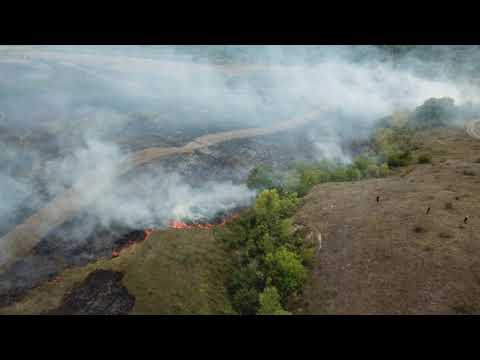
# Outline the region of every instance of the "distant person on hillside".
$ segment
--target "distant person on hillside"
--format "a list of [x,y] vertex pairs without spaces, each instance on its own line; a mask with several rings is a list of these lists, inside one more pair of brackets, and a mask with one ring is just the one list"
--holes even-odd
[[380,196],[377,196],[376,198],[376,202],[379,203],[380,199]]
[[468,220],[469,217],[467,215],[464,219],[464,224],[467,224]]
[[430,214],[429,213],[431,209],[431,207],[429,206],[426,211],[426,214]]

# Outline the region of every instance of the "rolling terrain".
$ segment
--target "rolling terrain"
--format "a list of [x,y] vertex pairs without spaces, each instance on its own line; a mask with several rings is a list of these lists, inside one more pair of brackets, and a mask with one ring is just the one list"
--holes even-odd
[[[97,177],[102,177],[102,169],[98,169],[98,171],[81,179],[70,189],[56,197],[48,204],[30,217],[23,223],[18,225],[0,239],[3,246],[3,254],[0,254],[0,267],[7,267],[19,257],[27,255],[36,244],[54,227],[60,225],[70,218],[78,211],[86,206],[102,193],[110,183],[97,181]],[[205,135],[194,140],[181,147],[152,147],[129,154],[117,164],[112,164],[116,169],[116,174],[119,176],[126,173],[143,164],[162,158],[179,154],[190,154],[197,150],[207,148],[213,145],[232,140],[271,134],[300,126],[320,115],[322,111],[317,111],[300,117],[281,122],[270,128],[252,128]],[[90,190],[87,197],[83,191],[87,186]]]
[[[432,163],[411,165],[400,169],[387,178],[341,183],[329,183],[316,186],[303,200],[300,208],[294,217],[296,223],[311,230],[320,243],[303,295],[291,301],[289,308],[294,314],[472,314],[480,312],[480,246],[479,231],[480,141],[470,136],[462,129],[438,128],[421,132],[416,135],[417,155],[428,152],[432,155]],[[123,272],[122,284],[135,299],[131,314],[232,313],[223,283],[229,265],[226,256],[215,241],[214,230],[187,229],[154,232],[147,240],[129,248],[117,258],[101,260],[83,267],[69,269],[55,279],[30,291],[24,299],[0,310],[1,314],[36,314],[53,312],[69,301],[68,294],[79,288],[89,275],[99,270]]]
[[[405,68],[352,60],[330,48],[318,65],[303,62],[247,63],[226,61],[227,52],[217,52],[219,62],[165,48],[107,47],[0,46],[0,127],[2,199],[0,233],[0,314],[380,314],[480,314],[480,191],[480,120],[463,121],[479,118],[480,110],[473,105],[469,87],[460,81],[436,81]],[[238,218],[230,237],[223,225]],[[407,110],[426,97],[430,99],[414,110]],[[374,120],[394,108],[394,115]]]
[[[299,313],[328,314],[469,314],[480,312],[480,245],[479,230],[480,142],[461,130],[440,128],[419,133],[416,138],[419,153],[429,152],[433,157],[431,164],[418,164],[412,165],[387,178],[348,183],[325,184],[314,188],[304,200],[304,205],[296,216],[296,221],[305,225],[321,235],[321,248],[317,254],[314,269],[306,287],[301,304],[296,305]],[[477,121],[466,127],[475,126],[479,126]]]
[[[102,308],[104,313],[123,314],[114,312],[111,306],[116,302],[122,302],[122,298],[134,299],[129,314],[220,314],[232,312],[224,286],[225,277],[229,264],[227,255],[216,244],[212,231],[200,229],[190,229],[186,230],[171,230],[154,232],[147,240],[129,247],[118,257],[111,259],[103,259],[85,266],[67,269],[57,277],[29,292],[28,296],[9,306],[0,309],[0,314],[52,314],[65,313],[66,304],[87,302],[91,309]],[[95,292],[85,293],[71,301],[67,300],[69,295],[84,284],[89,276],[100,271],[115,274],[124,274],[119,282],[124,291],[116,291],[109,279],[96,279]],[[78,313],[93,314],[85,308],[81,308]],[[69,313],[77,314],[76,310]]]

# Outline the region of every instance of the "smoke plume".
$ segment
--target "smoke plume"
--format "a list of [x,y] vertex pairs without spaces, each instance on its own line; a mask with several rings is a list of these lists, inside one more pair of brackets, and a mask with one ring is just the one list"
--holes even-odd
[[315,110],[326,109],[309,127],[308,136],[316,149],[318,158],[336,158],[349,162],[349,156],[341,146],[342,140],[367,136],[376,120],[397,110],[412,109],[433,97],[450,97],[460,104],[477,100],[476,86],[466,80],[453,81],[437,66],[426,75],[425,61],[410,56],[395,64],[383,59],[379,50],[372,47],[341,47],[225,46],[221,47],[125,46],[116,47],[74,46],[39,46],[35,47],[0,47],[0,128],[1,132],[0,167],[0,232],[4,234],[51,199],[74,186],[81,194],[80,200],[104,227],[120,222],[133,228],[164,225],[172,218],[206,219],[217,212],[249,204],[255,194],[241,184],[211,180],[195,186],[185,178],[160,166],[131,176],[120,176],[118,165],[135,144],[143,148],[181,146],[204,134],[252,127],[269,128],[280,122]]

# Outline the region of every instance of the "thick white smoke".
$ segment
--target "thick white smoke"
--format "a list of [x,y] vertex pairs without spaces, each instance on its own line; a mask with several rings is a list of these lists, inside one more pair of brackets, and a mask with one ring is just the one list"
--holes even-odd
[[179,174],[167,172],[161,168],[139,172],[125,180],[119,167],[125,156],[116,145],[97,141],[90,139],[85,139],[85,146],[77,150],[72,154],[61,160],[54,160],[47,163],[46,174],[49,194],[54,196],[59,194],[73,186],[79,190],[80,196],[77,200],[81,206],[88,206],[89,215],[95,215],[105,228],[115,224],[123,224],[132,228],[156,227],[166,225],[167,221],[174,219],[179,220],[187,218],[191,220],[208,219],[220,211],[227,211],[239,206],[247,206],[255,196],[255,192],[251,191],[244,185],[236,185],[230,182],[222,183],[211,181],[195,188],[188,184]]
[[[358,133],[357,126],[369,126],[378,119],[400,109],[412,109],[432,97],[452,97],[458,103],[476,99],[477,90],[466,84],[449,80],[440,74],[435,78],[425,78],[414,70],[415,65],[395,67],[376,58],[376,51],[368,48],[325,47],[311,59],[312,47],[249,47],[255,65],[220,65],[194,62],[191,56],[181,54],[173,47],[155,47],[146,49],[139,47],[69,47],[41,47],[10,49],[4,53],[0,50],[0,115],[0,126],[4,134],[45,136],[35,144],[56,143],[56,156],[52,159],[50,149],[30,148],[21,151],[49,160],[44,163],[45,191],[53,197],[83,179],[88,179],[77,187],[81,193],[81,202],[91,204],[91,210],[104,225],[120,222],[135,227],[163,223],[172,217],[193,219],[212,216],[217,211],[248,204],[254,194],[244,186],[213,182],[194,188],[177,174],[160,169],[141,174],[127,182],[118,176],[117,162],[126,154],[118,147],[135,132],[140,136],[162,135],[172,143],[185,136],[184,143],[212,129],[267,127],[317,109],[335,110],[333,114],[318,117],[309,134],[318,151],[318,157],[350,159],[340,145],[343,137],[355,137]],[[26,197],[38,198],[32,179],[20,180],[8,165],[0,168],[0,186],[3,190],[0,208],[0,224],[5,228],[11,225],[11,216]],[[9,142],[4,142],[1,157],[13,151],[17,159],[20,151]],[[133,115],[141,113],[149,115],[142,119]],[[362,61],[354,60],[357,53],[361,55]]]

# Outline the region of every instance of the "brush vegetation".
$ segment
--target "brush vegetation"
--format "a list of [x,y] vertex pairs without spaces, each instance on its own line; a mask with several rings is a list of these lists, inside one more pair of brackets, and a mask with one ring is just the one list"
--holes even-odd
[[370,154],[356,156],[350,164],[346,164],[336,161],[324,160],[314,163],[310,163],[296,162],[292,163],[286,171],[280,171],[264,166],[260,166],[253,169],[250,173],[246,184],[252,189],[263,190],[271,188],[275,188],[279,194],[296,194],[299,196],[304,196],[316,185],[329,182],[336,182],[355,181],[375,177],[379,178],[389,175],[389,167],[386,161],[382,161],[378,156]]
[[[234,265],[226,283],[233,309],[240,314],[289,314],[285,309],[290,297],[301,293],[307,277],[307,270],[312,264],[316,245],[306,241],[304,235],[294,230],[291,218],[299,202],[299,198],[305,195],[315,186],[323,183],[356,181],[369,178],[379,178],[387,176],[392,168],[407,166],[413,161],[413,152],[416,148],[412,140],[415,132],[410,118],[404,116],[404,121],[390,125],[384,122],[376,130],[369,144],[363,152],[348,163],[325,159],[314,163],[293,162],[285,171],[278,170],[262,165],[252,169],[247,180],[248,187],[260,191],[254,207],[217,234],[230,253]],[[432,103],[428,103],[425,108],[414,113],[416,124],[421,123],[431,128],[438,124],[434,121],[425,121],[431,112],[436,117],[439,113],[431,110]],[[428,153],[419,157],[419,162],[429,162],[431,158]]]
[[289,297],[300,293],[307,278],[306,266],[308,261],[302,256],[308,252],[308,248],[312,246],[303,241],[303,233],[295,231],[291,218],[298,205],[298,197],[294,194],[286,194],[280,195],[276,189],[263,190],[257,197],[254,207],[248,210],[237,219],[224,228],[216,230],[216,236],[228,251],[231,257],[233,265],[232,270],[227,279],[227,289],[234,310],[240,314],[287,314],[285,310]]
[[390,166],[405,166],[411,159],[410,132],[400,128],[393,129],[379,129],[374,140],[374,151],[366,151],[347,164],[336,161],[323,160],[312,164],[293,162],[284,172],[261,165],[252,169],[247,180],[248,187],[260,191],[253,208],[248,210],[223,229],[216,232],[216,236],[226,248],[231,257],[233,266],[226,285],[234,310],[240,314],[287,314],[286,307],[290,298],[301,293],[307,277],[308,269],[312,264],[316,245],[305,240],[305,235],[300,231],[295,231],[291,218],[299,203],[299,198],[305,195],[316,185],[329,182],[355,181],[367,178],[388,176]]

